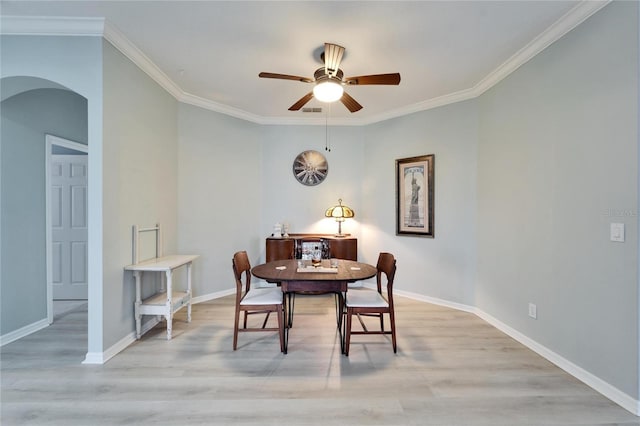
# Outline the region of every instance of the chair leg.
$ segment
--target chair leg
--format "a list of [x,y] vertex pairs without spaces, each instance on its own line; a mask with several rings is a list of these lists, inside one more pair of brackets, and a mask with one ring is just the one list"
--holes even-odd
[[347,308],[346,316],[347,316],[345,324],[345,337],[344,352],[345,356],[349,356],[350,341],[352,324],[352,312]]
[[384,317],[382,313],[379,314],[380,325],[380,329],[383,333],[384,331]]
[[233,348],[234,352],[237,348],[237,344],[239,329],[238,331],[239,326],[240,316],[240,312],[238,307],[236,307],[235,314],[234,327]]
[[394,311],[392,309],[389,313],[390,319],[390,323],[392,338],[392,344],[394,353],[397,353],[396,332]]

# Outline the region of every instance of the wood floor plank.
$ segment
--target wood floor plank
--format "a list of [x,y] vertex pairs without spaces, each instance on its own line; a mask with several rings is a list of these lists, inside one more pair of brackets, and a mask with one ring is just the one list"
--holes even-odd
[[394,355],[388,336],[354,336],[349,357],[342,356],[335,324],[334,296],[297,296],[294,326],[290,331],[289,354],[280,354],[277,333],[241,333],[237,352],[232,350],[233,295],[193,306],[193,322],[186,324],[184,311],[174,321],[174,338],[168,342],[162,323],[104,365],[81,365],[86,353],[86,306],[62,313],[54,325],[1,348],[0,424],[4,425],[118,425],[122,424],[189,425],[484,425],[639,425],[639,419],[474,315],[400,297],[397,298],[398,353]]

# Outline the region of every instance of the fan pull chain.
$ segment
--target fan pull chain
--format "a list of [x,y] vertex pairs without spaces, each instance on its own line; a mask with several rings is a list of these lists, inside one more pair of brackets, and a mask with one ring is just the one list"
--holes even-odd
[[328,117],[329,111],[331,107],[330,104],[328,106],[327,104],[327,109],[325,112],[325,151],[330,152],[331,152],[331,149],[329,145],[328,128]]

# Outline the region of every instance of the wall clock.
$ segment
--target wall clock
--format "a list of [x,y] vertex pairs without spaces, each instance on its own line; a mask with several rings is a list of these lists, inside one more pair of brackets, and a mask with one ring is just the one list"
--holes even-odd
[[323,182],[328,173],[328,164],[326,159],[320,152],[312,150],[308,150],[299,154],[295,159],[293,163],[293,173],[295,178],[302,184],[308,186],[314,186]]

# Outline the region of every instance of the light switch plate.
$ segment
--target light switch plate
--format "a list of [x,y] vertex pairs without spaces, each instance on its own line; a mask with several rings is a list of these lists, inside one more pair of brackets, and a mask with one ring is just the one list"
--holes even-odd
[[529,313],[528,311],[529,318],[530,317],[534,319],[537,319],[537,306],[533,303],[529,303],[528,309]]
[[610,226],[610,240],[616,242],[624,242],[625,240],[625,234],[624,227],[625,229],[624,223],[611,223]]

